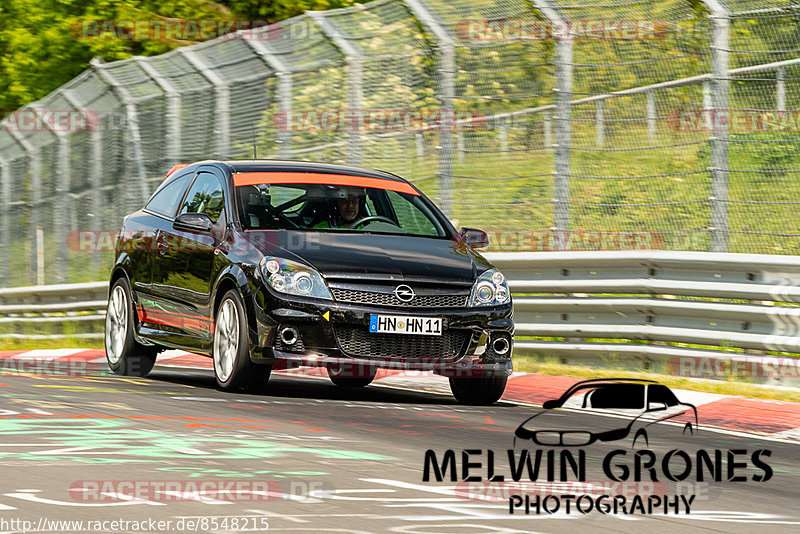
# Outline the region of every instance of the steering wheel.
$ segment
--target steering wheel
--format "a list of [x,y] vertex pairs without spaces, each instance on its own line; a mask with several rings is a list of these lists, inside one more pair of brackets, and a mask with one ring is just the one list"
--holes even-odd
[[375,215],[376,216],[370,216],[364,217],[356,221],[351,224],[351,228],[355,228],[365,223],[370,222],[379,221],[386,222],[394,226],[397,226],[396,222],[387,217]]

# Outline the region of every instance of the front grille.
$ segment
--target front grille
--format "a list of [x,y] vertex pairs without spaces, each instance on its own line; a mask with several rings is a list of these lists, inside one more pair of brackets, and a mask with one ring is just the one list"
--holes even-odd
[[303,341],[300,337],[293,345],[287,345],[278,335],[275,344],[275,349],[284,352],[297,352],[301,353],[306,351],[305,350]]
[[404,302],[399,299],[392,293],[384,293],[356,290],[336,288],[332,288],[332,293],[336,301],[383,306],[405,307],[416,308],[452,308],[465,307],[467,303],[468,294],[436,294],[422,295],[418,294],[409,302]]
[[534,433],[536,443],[546,446],[583,446],[591,443],[592,439],[591,433],[584,431],[538,431]]
[[464,355],[471,335],[471,331],[455,329],[447,330],[440,336],[434,336],[403,334],[369,333],[365,328],[340,326],[335,328],[336,338],[342,351],[349,356],[367,358],[413,358],[432,362],[457,358]]

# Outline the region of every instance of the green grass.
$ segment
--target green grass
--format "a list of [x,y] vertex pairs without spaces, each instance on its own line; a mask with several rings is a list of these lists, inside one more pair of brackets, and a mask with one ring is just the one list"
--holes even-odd
[[0,351],[26,350],[45,349],[80,348],[91,349],[104,349],[103,339],[90,339],[67,337],[47,340],[36,340],[14,339],[4,338],[0,339]]

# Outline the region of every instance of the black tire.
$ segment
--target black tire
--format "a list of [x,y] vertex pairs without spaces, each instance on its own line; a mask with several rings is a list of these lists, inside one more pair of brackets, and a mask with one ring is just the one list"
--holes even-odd
[[272,365],[254,364],[251,363],[251,372],[247,384],[247,390],[252,393],[259,394],[266,393],[270,376],[271,375]]
[[358,388],[365,387],[373,381],[377,372],[377,368],[373,366],[369,366],[346,364],[332,364],[327,367],[328,376],[335,385],[348,388]]
[[154,367],[159,350],[158,346],[147,346],[136,341],[134,334],[134,310],[132,294],[127,278],[123,277],[115,282],[110,290],[105,326],[104,343],[107,360],[109,367],[117,375],[144,377],[148,375]]
[[240,295],[237,290],[230,290],[225,293],[218,306],[214,326],[214,337],[212,349],[213,364],[215,377],[218,387],[225,391],[234,391],[246,386],[256,386],[261,387],[260,378],[266,384],[269,374],[265,375],[263,370],[255,369],[249,358],[249,342],[246,312]]
[[452,394],[459,403],[467,405],[491,405],[498,401],[502,396],[506,386],[507,380],[507,374],[489,373],[478,377],[450,377],[449,381]]

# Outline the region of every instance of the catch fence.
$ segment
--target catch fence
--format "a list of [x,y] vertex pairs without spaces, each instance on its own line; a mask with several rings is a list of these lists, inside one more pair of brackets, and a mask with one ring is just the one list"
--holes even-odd
[[112,235],[125,215],[141,206],[172,164],[207,159],[250,159],[256,148],[259,157],[347,163],[392,171],[413,181],[459,225],[490,230],[494,250],[525,251],[632,248],[782,254],[799,254],[800,158],[800,4],[759,0],[379,0],[350,8],[307,13],[258,31],[245,31],[159,55],[106,63],[96,59],[85,72],[44,98],[6,117],[0,130],[0,287],[103,279],[111,261]]

